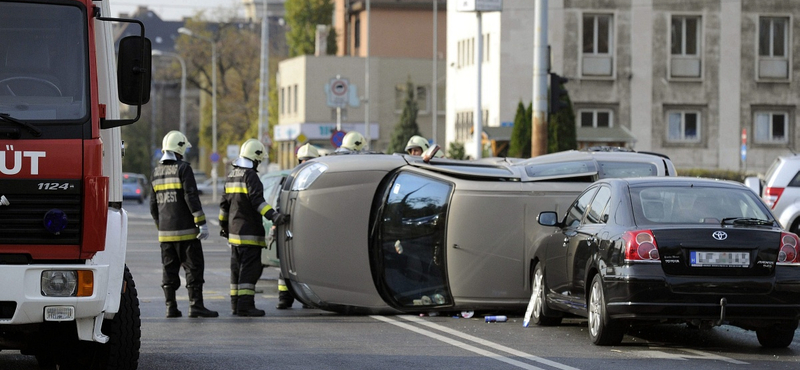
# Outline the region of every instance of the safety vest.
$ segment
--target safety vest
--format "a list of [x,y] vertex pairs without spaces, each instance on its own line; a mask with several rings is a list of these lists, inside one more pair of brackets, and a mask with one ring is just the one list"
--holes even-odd
[[175,242],[195,239],[199,233],[198,226],[206,224],[206,220],[198,194],[197,187],[192,168],[187,162],[166,160],[154,169],[152,177],[152,194],[150,200],[150,210],[158,228],[158,234],[159,242]]
[[266,247],[266,241],[265,232],[262,221],[262,216],[271,219],[275,211],[265,200],[263,196],[263,185],[260,180],[258,174],[254,169],[235,166],[228,176],[225,185],[225,193],[220,204],[220,210],[219,219],[221,227],[228,230],[228,240],[230,244],[241,246],[253,246]]

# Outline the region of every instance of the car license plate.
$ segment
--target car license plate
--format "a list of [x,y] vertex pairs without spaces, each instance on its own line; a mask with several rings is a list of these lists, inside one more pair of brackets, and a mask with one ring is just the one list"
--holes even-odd
[[692,267],[748,267],[750,264],[750,252],[728,252],[706,251],[690,251],[690,262]]

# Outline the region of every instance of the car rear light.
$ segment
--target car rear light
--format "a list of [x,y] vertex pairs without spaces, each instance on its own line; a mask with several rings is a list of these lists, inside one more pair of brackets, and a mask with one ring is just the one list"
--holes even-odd
[[140,194],[141,194],[141,189],[136,189],[136,191],[135,191],[137,195]]
[[625,242],[625,261],[628,262],[638,261],[655,262],[659,262],[660,258],[655,238],[650,230],[639,230],[637,231],[628,231],[624,233],[622,237]]
[[781,235],[781,243],[777,260],[778,264],[789,264],[800,265],[800,242],[798,242],[798,236],[792,233],[783,232]]
[[784,188],[770,187],[766,187],[764,190],[763,197],[762,197],[765,203],[770,209],[774,209],[778,201],[784,190]]

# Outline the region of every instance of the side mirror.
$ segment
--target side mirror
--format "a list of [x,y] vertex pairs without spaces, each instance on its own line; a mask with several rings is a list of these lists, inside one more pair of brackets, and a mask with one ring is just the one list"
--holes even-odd
[[152,48],[150,40],[144,37],[138,36],[129,36],[122,39],[119,44],[119,48],[117,78],[118,85],[119,99],[122,103],[129,105],[141,105],[149,102],[150,97]]
[[558,226],[559,223],[557,213],[552,211],[546,211],[540,213],[537,218],[539,224],[545,226]]

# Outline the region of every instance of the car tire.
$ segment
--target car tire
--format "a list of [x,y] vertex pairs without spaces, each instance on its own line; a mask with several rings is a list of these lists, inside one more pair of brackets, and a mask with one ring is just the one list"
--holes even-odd
[[533,308],[531,312],[531,321],[538,326],[555,326],[560,324],[562,320],[562,317],[554,315],[552,311],[548,307],[546,301],[546,293],[547,289],[542,263],[538,263],[535,268],[531,284],[532,295],[531,300],[533,304]]
[[774,325],[756,330],[757,339],[762,347],[769,348],[785,348],[792,344],[797,326],[797,321],[792,325]]
[[600,346],[615,345],[619,344],[622,340],[625,333],[625,327],[621,321],[617,320],[613,320],[608,317],[603,289],[602,277],[598,274],[593,277],[589,292],[587,309],[588,313],[588,326],[590,337],[593,343]]

